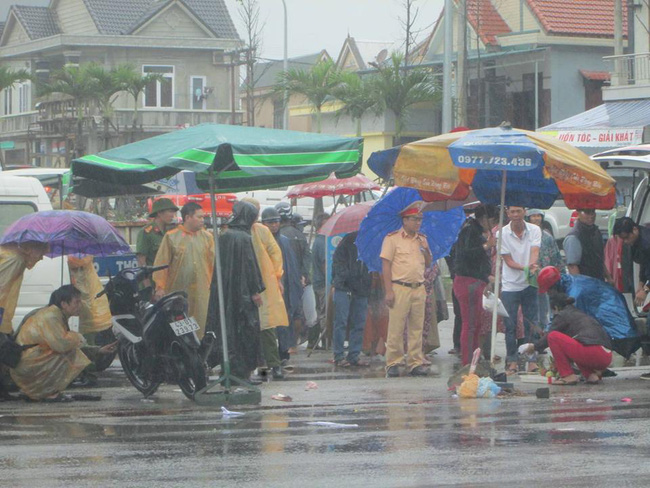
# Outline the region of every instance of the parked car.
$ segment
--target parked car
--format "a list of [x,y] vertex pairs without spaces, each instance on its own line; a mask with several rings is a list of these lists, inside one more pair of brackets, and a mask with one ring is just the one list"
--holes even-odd
[[64,184],[64,175],[70,171],[69,168],[30,167],[23,167],[16,169],[7,169],[1,173],[5,175],[34,177],[42,184],[54,208],[61,208],[61,194],[60,190]]
[[[199,194],[184,195],[166,194],[150,198],[147,203],[148,207],[148,212],[151,212],[153,202],[161,198],[168,198],[172,200],[176,206],[180,208],[187,203],[194,202],[200,205],[208,218],[211,214],[211,201],[209,193],[201,193]],[[225,194],[215,194],[216,212],[217,217],[227,217],[231,215],[233,206],[237,199],[236,195],[231,193]]]
[[[650,145],[640,145],[606,151],[590,157],[600,164],[616,181],[616,190],[617,198],[616,207],[611,210],[597,210],[596,223],[605,237],[607,237],[611,219],[625,214],[629,205],[633,202],[633,192],[638,185],[650,172]],[[545,222],[548,230],[558,241],[562,241],[574,226],[578,213],[566,207],[562,199],[558,199],[550,209],[546,210]]]
[[[271,207],[282,201],[288,201],[292,204],[294,213],[300,214],[306,222],[311,222],[313,214],[314,203],[314,199],[310,197],[299,198],[290,200],[286,198],[286,194],[290,190],[290,186],[266,190],[259,190],[237,193],[236,196],[240,199],[246,197],[251,197],[257,199],[260,203],[261,208]],[[347,195],[338,197],[337,209],[356,203],[367,201],[376,200],[381,197],[381,192],[375,191],[365,191],[359,194],[351,196]],[[324,211],[331,214],[334,209],[336,198],[327,195],[323,200]]]
[[[188,171],[182,171],[170,177],[159,180],[149,185],[162,194],[157,195],[148,199],[148,212],[150,212],[154,201],[160,198],[169,198],[180,208],[187,203],[192,202],[198,203],[205,212],[207,216],[211,216],[211,205],[210,194],[205,192],[198,187],[196,180],[195,173]],[[217,217],[225,218],[232,214],[232,208],[234,203],[237,199],[236,195],[232,193],[215,194],[216,200],[216,209]]]

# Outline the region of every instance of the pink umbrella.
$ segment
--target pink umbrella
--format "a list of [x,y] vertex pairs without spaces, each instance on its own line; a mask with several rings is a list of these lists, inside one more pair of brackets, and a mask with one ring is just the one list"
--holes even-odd
[[360,174],[354,176],[349,178],[338,179],[333,172],[327,179],[316,182],[302,184],[294,186],[286,195],[287,198],[296,198],[309,197],[318,198],[327,196],[348,195],[355,195],[364,191],[371,190],[379,190],[380,186],[368,178]]
[[375,201],[369,201],[350,206],[331,216],[317,233],[327,236],[353,232],[358,230],[363,219],[372,207]]

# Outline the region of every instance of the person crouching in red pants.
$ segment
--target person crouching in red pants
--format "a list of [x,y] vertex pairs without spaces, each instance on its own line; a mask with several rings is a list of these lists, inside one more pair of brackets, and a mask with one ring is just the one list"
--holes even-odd
[[563,293],[555,292],[550,297],[551,308],[555,314],[551,324],[551,329],[549,333],[534,344],[528,344],[524,351],[531,355],[534,350],[540,352],[544,351],[547,347],[551,349],[560,378],[555,380],[553,384],[562,385],[576,385],[579,379],[572,367],[572,361],[579,368],[587,383],[595,384],[601,381],[603,371],[608,368],[612,361],[611,340],[607,333],[595,318],[576,308],[573,304],[575,300]]

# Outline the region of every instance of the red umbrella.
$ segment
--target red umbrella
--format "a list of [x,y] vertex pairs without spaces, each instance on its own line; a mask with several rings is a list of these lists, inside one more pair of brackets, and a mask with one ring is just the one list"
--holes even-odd
[[355,195],[367,190],[379,190],[381,187],[368,178],[359,174],[349,178],[338,179],[333,172],[327,179],[316,182],[302,184],[294,186],[286,195],[287,198],[296,198],[309,197],[318,198],[327,196],[346,195]]
[[327,236],[358,231],[362,220],[373,206],[376,201],[369,201],[350,206],[331,216],[321,228],[318,233]]

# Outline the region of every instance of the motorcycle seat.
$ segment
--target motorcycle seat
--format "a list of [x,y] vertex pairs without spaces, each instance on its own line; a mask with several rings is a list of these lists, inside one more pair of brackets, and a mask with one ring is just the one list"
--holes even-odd
[[182,291],[176,291],[178,292],[173,292],[164,296],[158,301],[150,308],[145,313],[146,317],[151,317],[155,313],[156,313],[166,304],[171,301],[175,300],[180,297],[181,297],[187,300],[187,293]]

